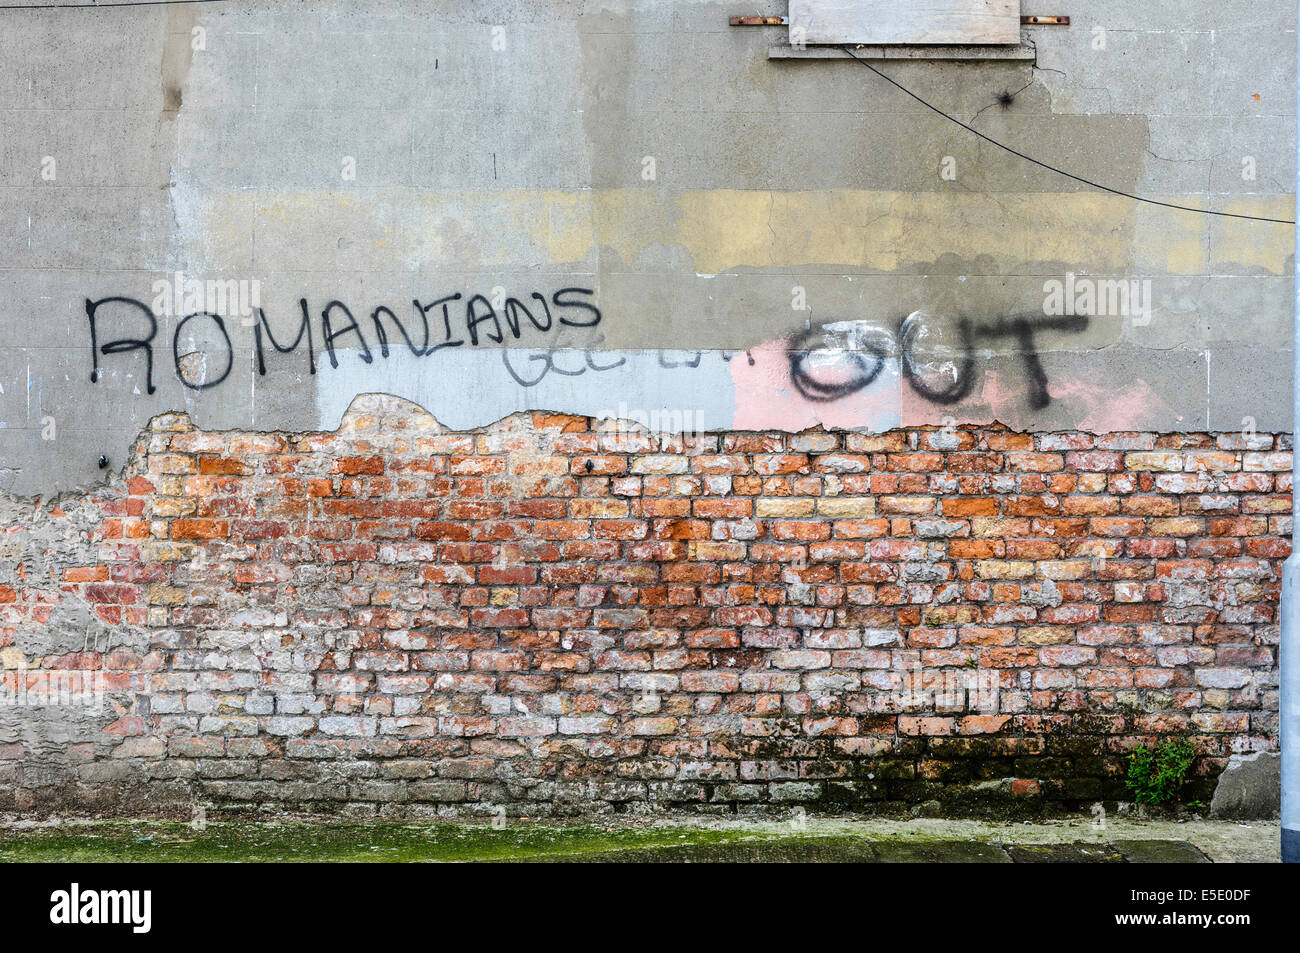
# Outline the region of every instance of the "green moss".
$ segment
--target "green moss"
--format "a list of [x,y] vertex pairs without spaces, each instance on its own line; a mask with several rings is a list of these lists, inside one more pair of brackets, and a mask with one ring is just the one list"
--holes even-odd
[[62,823],[43,827],[0,827],[0,863],[25,862],[460,862],[464,861],[739,862],[1006,861],[1009,844],[1074,844],[1083,828],[1079,821],[1057,825],[1001,824],[990,826],[967,822],[819,822],[759,821],[744,826],[650,825],[621,818],[605,824],[542,824],[515,821],[498,830],[486,823],[311,822],[297,819],[277,823],[249,820],[222,820],[196,832],[183,822],[147,820]]
[[180,822],[127,822],[109,821],[5,832],[0,843],[0,862],[212,862],[231,861],[349,862],[481,861],[613,853],[633,849],[656,849],[780,840],[778,835],[742,831],[689,828],[576,825],[557,826],[509,824],[498,830],[487,824],[339,824],[212,822],[199,832]]

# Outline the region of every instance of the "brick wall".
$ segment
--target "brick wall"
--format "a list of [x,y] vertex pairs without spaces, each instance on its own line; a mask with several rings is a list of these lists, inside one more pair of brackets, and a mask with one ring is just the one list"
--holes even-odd
[[[723,433],[676,439],[598,431],[588,418],[520,414],[476,433],[441,432],[432,418],[394,398],[364,398],[335,433],[201,433],[180,415],[155,418],[125,469],[102,490],[49,503],[3,500],[7,560],[0,564],[0,656],[8,704],[0,709],[0,803],[24,810],[144,810],[205,804],[408,812],[497,809],[533,815],[668,809],[845,809],[916,801],[1069,803],[1124,797],[1122,754],[1132,746],[1175,734],[1196,739],[1201,797],[1230,754],[1277,747],[1277,598],[1290,521],[1290,438],[1202,434],[1022,434],[995,427],[881,433]],[[81,672],[105,690],[102,706],[31,702],[42,671]]]

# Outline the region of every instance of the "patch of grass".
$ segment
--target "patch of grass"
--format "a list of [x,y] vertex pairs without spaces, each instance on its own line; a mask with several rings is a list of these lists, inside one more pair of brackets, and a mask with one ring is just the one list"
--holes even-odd
[[1153,748],[1139,748],[1130,754],[1126,783],[1136,803],[1158,805],[1174,801],[1180,792],[1195,757],[1195,748],[1188,739],[1171,739]]

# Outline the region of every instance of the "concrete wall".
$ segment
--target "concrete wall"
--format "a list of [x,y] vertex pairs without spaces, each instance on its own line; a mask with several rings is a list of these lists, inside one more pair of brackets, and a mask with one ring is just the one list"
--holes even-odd
[[[1289,431],[1290,227],[1171,211],[1099,192],[1011,157],[937,116],[852,61],[767,59],[784,30],[727,26],[735,4],[685,1],[236,3],[94,10],[2,11],[1,184],[0,485],[17,494],[53,493],[99,480],[101,454],[113,469],[151,415],[183,409],[201,426],[332,430],[356,394],[381,391],[415,400],[448,427],[473,427],[524,409],[685,419],[694,430],[845,428],[994,421],[1020,429]],[[1072,11],[1072,27],[1026,29],[1032,60],[888,62],[888,74],[984,132],[1090,179],[1173,203],[1278,218],[1292,218],[1293,8],[1284,2],[1106,3]],[[1138,283],[1127,314],[1103,305],[1076,317],[1045,314],[1045,283],[1072,275]],[[175,274],[257,292],[262,312],[158,293]],[[257,340],[263,319],[283,345],[293,341],[306,307],[316,374],[305,341],[288,354]],[[403,321],[423,352],[425,317],[435,349],[416,357],[394,328]],[[379,307],[389,337],[386,357],[372,319]],[[1057,6],[1026,0],[1025,13],[1061,13]],[[113,349],[114,342],[148,339],[151,348]]]
[[[800,56],[779,30],[727,27],[733,4],[638,0],[232,3],[0,12],[0,805],[25,811],[182,809],[197,804],[406,811],[786,810],[791,803],[837,809],[949,797],[1040,804],[1122,799],[1126,751],[1177,736],[1194,740],[1198,798],[1227,763],[1277,748],[1277,574],[1291,530],[1291,225],[1200,215],[1103,193],[997,151],[842,55]],[[1294,11],[1282,2],[1091,3],[1079,10],[1025,0],[1024,13],[1071,14],[1072,27],[1035,29],[1001,58],[877,60],[880,69],[982,132],[1087,178],[1173,204],[1275,219],[1292,219]],[[992,707],[964,695],[967,678],[997,689]]]

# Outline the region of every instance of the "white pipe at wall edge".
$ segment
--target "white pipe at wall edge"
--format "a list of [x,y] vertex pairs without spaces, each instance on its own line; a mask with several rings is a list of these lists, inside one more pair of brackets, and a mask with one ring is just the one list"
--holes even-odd
[[[1281,853],[1283,862],[1300,863],[1300,553],[1297,544],[1297,532],[1300,528],[1300,497],[1292,485],[1293,502],[1292,554],[1284,564],[1281,598],[1279,731],[1281,751]],[[1293,415],[1292,430],[1293,452],[1293,482],[1295,470],[1295,432],[1300,419],[1300,213],[1296,215],[1296,251],[1293,255]],[[1296,143],[1297,211],[1300,211],[1300,136]],[[1296,114],[1300,123],[1300,78],[1297,87]],[[1297,31],[1297,52],[1300,57],[1300,27]]]

